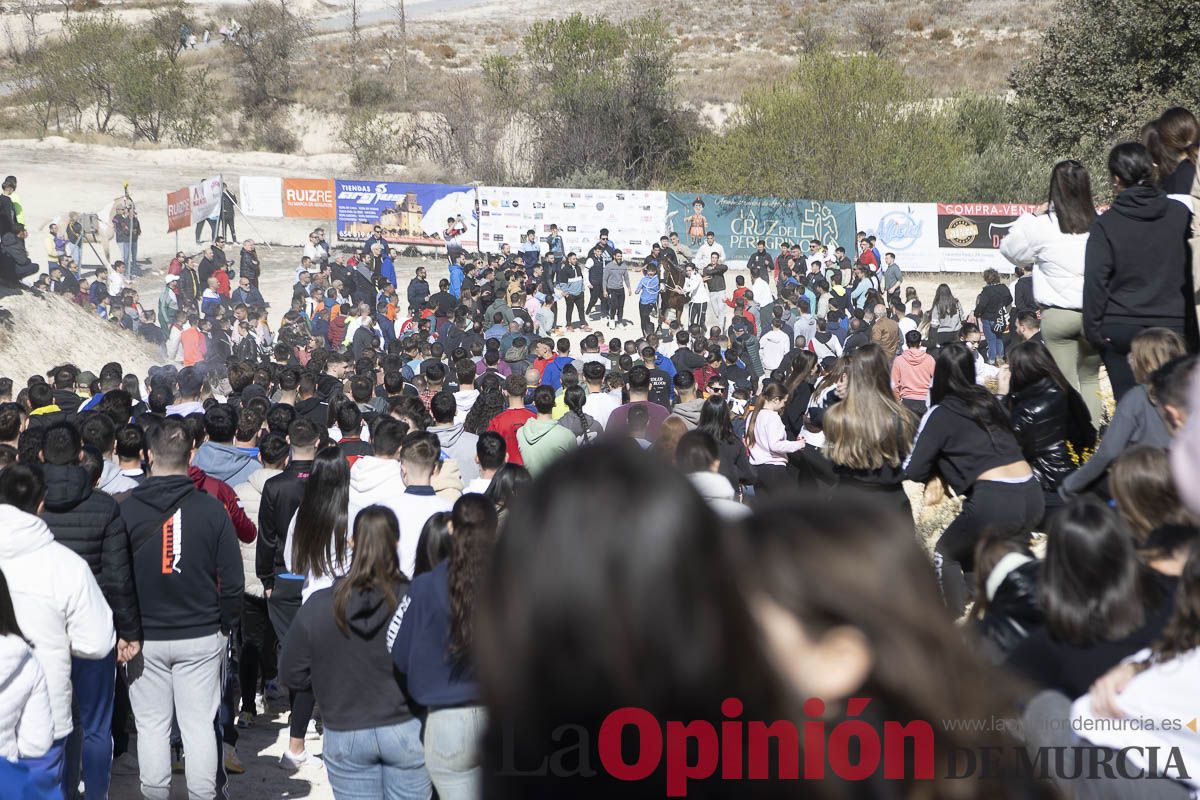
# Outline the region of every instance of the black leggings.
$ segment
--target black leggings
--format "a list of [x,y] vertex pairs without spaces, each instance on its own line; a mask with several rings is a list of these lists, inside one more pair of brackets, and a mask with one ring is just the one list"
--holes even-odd
[[[1107,342],[1101,349],[1101,357],[1109,377],[1115,400],[1119,402],[1123,395],[1136,385],[1132,370],[1127,361],[1133,339],[1142,331],[1152,326],[1105,322],[1101,328],[1101,333]],[[1179,324],[1159,326],[1173,330],[1182,336],[1186,336],[1184,326]]]
[[957,619],[965,611],[967,588],[965,573],[973,572],[975,549],[983,535],[1021,540],[1026,539],[1041,520],[1044,510],[1043,489],[1033,476],[1021,483],[1007,483],[995,481],[978,481],[964,503],[960,513],[943,533],[936,544],[934,560],[947,606]]
[[592,283],[591,286],[591,293],[585,312],[590,314],[595,306],[599,305],[601,314],[604,314],[606,307],[603,295],[603,290],[601,284]]
[[576,295],[564,295],[566,326],[572,325],[572,313],[573,309],[577,311],[579,324],[586,323],[583,300],[583,293]]
[[704,327],[706,323],[708,303],[689,303],[689,326],[699,326]]
[[776,495],[784,493],[798,485],[798,481],[786,465],[769,464],[755,465],[758,480],[757,485],[765,495]]
[[[271,624],[280,643],[284,641],[292,623],[302,604],[303,579],[277,574],[272,595],[268,602],[268,612]],[[289,690],[290,708],[290,738],[300,739],[304,738],[315,707],[315,697],[311,690]]]
[[241,644],[241,658],[239,664],[239,679],[241,686],[241,710],[256,713],[256,695],[260,677],[264,684],[276,677],[276,636],[268,616],[266,599],[245,594],[243,598],[243,611],[240,623]]

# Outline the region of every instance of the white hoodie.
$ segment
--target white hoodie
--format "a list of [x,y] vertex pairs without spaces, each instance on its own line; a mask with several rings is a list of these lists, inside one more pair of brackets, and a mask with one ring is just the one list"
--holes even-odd
[[11,634],[0,637],[0,758],[10,761],[42,757],[53,744],[53,725],[48,691],[44,674],[30,647],[20,637]]
[[53,739],[57,741],[72,732],[71,656],[96,660],[108,655],[116,644],[112,613],[88,565],[81,557],[57,542],[42,519],[6,504],[0,506],[0,564],[8,583],[18,623],[34,646],[35,654],[45,675],[53,716]]
[[480,393],[478,390],[472,388],[468,389],[461,389],[453,393],[456,401],[456,413],[454,421],[455,424],[462,424],[474,405],[478,398]]

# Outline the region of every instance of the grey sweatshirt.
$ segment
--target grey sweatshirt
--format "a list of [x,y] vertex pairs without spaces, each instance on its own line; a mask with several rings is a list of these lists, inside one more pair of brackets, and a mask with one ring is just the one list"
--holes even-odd
[[631,290],[630,280],[628,276],[628,264],[625,262],[618,263],[614,261],[605,264],[603,272],[603,285],[605,289],[611,289],[618,290],[623,288],[627,291]]
[[1170,447],[1172,438],[1161,416],[1151,402],[1146,387],[1139,385],[1129,390],[1118,403],[1112,419],[1096,451],[1088,461],[1064,479],[1059,493],[1069,496],[1080,493],[1102,476],[1111,464],[1125,449],[1134,444],[1143,444],[1163,448]]

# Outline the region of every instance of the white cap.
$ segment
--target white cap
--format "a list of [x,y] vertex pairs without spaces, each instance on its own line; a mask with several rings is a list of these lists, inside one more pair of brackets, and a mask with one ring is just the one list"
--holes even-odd
[[168,284],[175,282],[179,280],[179,276],[177,275],[170,274],[165,277],[165,283]]

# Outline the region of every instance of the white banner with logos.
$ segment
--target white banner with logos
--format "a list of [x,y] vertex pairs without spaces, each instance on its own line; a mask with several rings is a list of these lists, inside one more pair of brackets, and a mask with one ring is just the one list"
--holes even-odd
[[191,212],[192,224],[196,224],[203,220],[217,217],[220,212],[222,187],[222,178],[218,175],[207,179],[191,187]]
[[243,214],[253,217],[281,218],[283,214],[282,192],[283,180],[279,177],[260,177],[242,176],[239,181],[239,204]]
[[557,225],[566,252],[577,252],[582,260],[598,239],[600,229],[608,228],[612,242],[629,256],[644,257],[663,234],[667,215],[667,196],[666,192],[526,188],[482,186],[478,188],[480,247],[484,252],[498,252],[505,242],[516,252],[527,231],[534,230],[544,252],[546,248],[545,240],[552,224]]
[[[855,213],[857,229],[877,238],[877,247],[881,254],[893,252],[902,271],[923,272],[937,272],[943,270],[943,259],[939,246],[937,205],[933,203],[869,203],[855,203]],[[853,253],[847,253],[852,260],[857,256]]]

